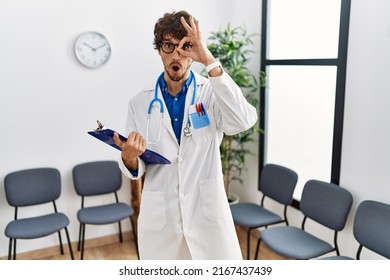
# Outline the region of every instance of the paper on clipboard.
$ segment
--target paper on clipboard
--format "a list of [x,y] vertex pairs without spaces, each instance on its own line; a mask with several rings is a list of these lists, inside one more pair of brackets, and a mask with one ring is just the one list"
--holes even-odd
[[[113,147],[119,150],[121,150],[119,146],[116,145],[113,139],[114,133],[115,131],[108,129],[104,128],[98,120],[99,125],[98,129],[92,131],[88,131],[88,134]],[[139,157],[147,164],[168,164],[172,163],[169,160],[157,153],[148,149],[144,150],[146,151]],[[118,133],[119,136],[122,141],[127,141],[127,138],[123,136]]]

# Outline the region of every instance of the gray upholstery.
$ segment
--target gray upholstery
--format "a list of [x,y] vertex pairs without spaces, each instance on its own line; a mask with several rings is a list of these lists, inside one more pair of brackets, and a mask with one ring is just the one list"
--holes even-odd
[[337,256],[331,256],[327,257],[319,258],[319,260],[354,260],[354,258],[348,256],[338,255],[339,256],[335,255]]
[[[356,256],[356,259],[360,259],[360,255],[363,248],[366,248],[390,260],[390,205],[381,202],[370,200],[365,200],[360,203],[356,211],[354,221],[353,230],[354,238],[358,241],[359,245]],[[323,260],[335,260],[354,259],[348,256],[335,256],[331,257],[320,258]]]
[[63,229],[69,225],[69,219],[65,214],[61,213],[54,213],[50,214],[37,217],[27,218],[15,220],[8,224],[5,230],[5,235],[10,238],[19,239],[33,239],[43,237],[57,232]]
[[335,184],[314,180],[309,180],[306,184],[303,191],[300,204],[300,208],[303,214],[309,218],[327,227],[338,231],[342,230],[345,226],[346,221],[352,205],[352,195],[346,190]]
[[266,225],[274,224],[283,221],[283,218],[279,215],[272,212],[264,208],[259,205],[252,203],[239,203],[231,205],[231,209],[233,216],[235,224],[239,225],[243,227],[255,228],[260,227]]
[[73,177],[75,189],[77,194],[81,196],[92,196],[106,194],[115,192],[119,190],[121,186],[122,182],[122,175],[117,162],[113,161],[96,161],[80,164],[74,167],[73,172]]
[[[121,221],[129,217],[132,226],[135,245],[137,246],[136,237],[134,229],[134,225],[132,217],[134,212],[131,206],[126,203],[119,202],[117,192],[121,188],[122,182],[122,174],[116,161],[107,160],[109,161],[96,161],[79,164],[74,167],[72,172],[73,176],[74,186],[77,194],[82,197],[81,208],[77,213],[77,218],[80,223],[79,232],[79,242],[78,249],[81,250],[81,260],[84,256],[85,236],[85,229],[87,224],[92,225],[105,225],[114,223],[118,223],[119,231],[119,239],[121,243],[122,239]],[[112,193],[113,197],[112,203],[105,203],[98,205],[89,205],[85,208],[85,198],[92,196],[107,195]]]
[[284,257],[292,259],[310,259],[330,252],[333,248],[331,244],[320,239],[315,236],[304,231],[300,228],[292,226],[284,226],[280,227],[275,227],[264,230],[261,233],[261,240],[276,253]]
[[259,189],[264,195],[269,197],[281,203],[281,204],[288,205],[292,203],[292,198],[296,185],[298,178],[298,176],[296,172],[286,167],[280,165],[272,164],[268,164],[263,167],[260,179]]
[[[286,213],[287,207],[292,201],[292,197],[298,178],[298,176],[296,172],[288,168],[274,164],[268,164],[263,167],[261,174],[259,188],[263,195],[261,204],[249,203],[246,202],[242,203],[233,204],[230,206],[233,218],[235,224],[247,229],[247,259],[249,259],[250,245],[250,234],[252,229],[263,227],[284,222],[288,224]],[[275,213],[269,210],[264,207],[264,197],[268,197],[284,206],[284,216]]]
[[15,207],[22,206],[28,206],[50,202],[59,198],[61,191],[61,179],[60,172],[54,168],[36,168],[32,169],[29,169],[12,172],[5,177],[4,181],[7,201],[10,205]]
[[[357,209],[354,224],[353,232],[356,239],[361,245],[389,259],[390,259],[390,205],[380,202],[367,200],[362,202]],[[359,258],[358,254],[357,258]]]
[[133,209],[128,205],[124,203],[115,203],[111,204],[99,206],[95,206],[84,208],[78,211],[77,216],[78,220],[82,223],[86,224],[103,225],[117,222],[133,215],[134,213]]
[[[337,240],[337,233],[343,229],[349,214],[352,204],[353,199],[351,194],[343,188],[334,184],[315,180],[309,180],[305,185],[303,191],[300,205],[304,218],[301,228],[290,226],[285,226],[275,227],[263,230],[260,235],[262,241],[272,250],[282,256],[292,259],[313,259],[333,251],[339,255]],[[306,231],[304,227],[307,219],[311,219],[323,225],[324,227],[334,231],[334,243],[332,244]]]
[[[63,255],[63,248],[60,230],[64,229],[66,234],[71,257],[73,260],[73,253],[67,227],[69,224],[69,219],[65,214],[57,212],[55,201],[60,197],[61,191],[61,179],[60,172],[54,168],[35,168],[17,171],[10,173],[5,177],[4,182],[6,198],[8,203],[15,208],[15,219],[7,224],[5,230],[5,234],[9,239],[9,251],[8,258],[11,259],[13,252],[13,259],[16,259],[16,239],[33,239],[47,236],[52,234],[58,232],[61,252]],[[33,216],[18,218],[18,208],[43,204],[52,203],[54,208],[52,213],[37,216]]]

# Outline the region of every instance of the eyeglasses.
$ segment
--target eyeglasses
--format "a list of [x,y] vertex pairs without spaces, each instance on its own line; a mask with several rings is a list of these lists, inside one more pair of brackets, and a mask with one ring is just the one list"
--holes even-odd
[[[174,44],[171,42],[167,42],[169,41],[160,43],[161,48],[163,52],[168,54],[172,53],[175,49],[175,48],[179,46],[179,44]],[[188,42],[186,43],[184,43],[182,47],[182,50],[186,51],[190,51],[192,48],[192,44]]]

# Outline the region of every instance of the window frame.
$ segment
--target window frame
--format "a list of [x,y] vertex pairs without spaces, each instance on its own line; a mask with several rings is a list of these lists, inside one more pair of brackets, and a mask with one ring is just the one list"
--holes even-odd
[[[267,47],[269,15],[268,5],[270,0],[262,0],[261,44],[261,61],[260,70],[267,74],[267,67],[277,65],[290,66],[307,65],[324,66],[335,66],[337,69],[336,83],[335,102],[334,117],[333,134],[332,153],[330,181],[335,184],[339,184],[340,180],[341,158],[344,115],[345,91],[348,43],[351,0],[341,0],[340,19],[339,34],[338,57],[335,59],[267,59]],[[261,130],[265,131],[266,110],[266,88],[260,87],[260,118],[259,125]],[[259,135],[259,177],[258,184],[260,184],[260,178],[261,170],[265,163],[265,132]],[[292,206],[299,209],[299,201],[294,198]]]

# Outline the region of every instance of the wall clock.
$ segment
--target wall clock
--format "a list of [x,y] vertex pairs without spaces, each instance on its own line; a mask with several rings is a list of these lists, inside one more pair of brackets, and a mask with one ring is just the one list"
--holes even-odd
[[97,68],[101,66],[106,63],[109,58],[111,54],[111,48],[109,43],[105,36],[98,32],[89,31],[80,34],[77,38],[75,44],[75,53],[78,60],[81,64],[89,68]]

